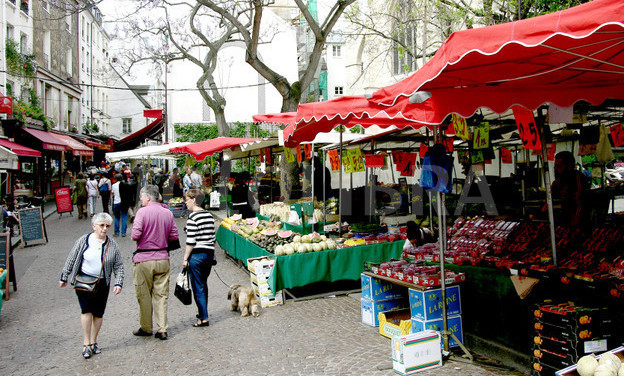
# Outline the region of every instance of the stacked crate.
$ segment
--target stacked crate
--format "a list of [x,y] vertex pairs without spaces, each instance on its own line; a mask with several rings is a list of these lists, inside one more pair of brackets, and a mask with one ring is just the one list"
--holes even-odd
[[607,308],[590,308],[578,306],[571,302],[560,304],[544,304],[536,306],[533,312],[534,319],[533,348],[533,358],[532,367],[536,376],[554,375],[556,371],[575,364],[581,357],[587,354],[604,352],[613,344],[615,335],[613,322],[609,317]]
[[[412,327],[411,329],[413,333],[429,330],[434,330],[440,332],[443,330],[443,322],[442,289],[415,289],[409,288],[409,299]],[[447,328],[451,332],[463,343],[463,333],[461,315],[461,311],[460,290],[458,285],[446,287],[446,294]],[[453,338],[449,336],[449,347],[455,347],[460,345]]]
[[363,274],[361,274],[362,295],[361,300],[362,322],[368,325],[376,327],[379,326],[379,314],[383,312],[406,307],[408,302],[406,298],[407,292],[407,288],[402,286]]
[[268,307],[283,304],[283,291],[274,292],[269,288],[268,280],[272,272],[275,265],[275,260],[268,257],[260,257],[258,258],[251,258],[247,259],[247,266],[250,273],[251,285],[254,292],[260,301],[262,307]]

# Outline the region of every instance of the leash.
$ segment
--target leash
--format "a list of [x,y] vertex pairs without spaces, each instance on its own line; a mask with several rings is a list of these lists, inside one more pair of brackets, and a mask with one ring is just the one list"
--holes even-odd
[[216,268],[213,268],[212,271],[217,277],[225,286],[229,288],[232,285],[225,283],[227,282],[223,281],[217,272]]

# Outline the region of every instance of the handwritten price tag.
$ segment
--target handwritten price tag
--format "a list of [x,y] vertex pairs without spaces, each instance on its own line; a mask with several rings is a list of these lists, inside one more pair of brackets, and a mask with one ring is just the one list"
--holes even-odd
[[301,147],[299,144],[294,150],[296,155],[296,159],[298,163],[301,163],[302,161],[302,156]]
[[271,157],[271,149],[269,148],[265,148],[264,150],[266,162],[267,165],[271,165],[272,162]]
[[376,168],[383,167],[385,163],[385,155],[383,154],[366,154],[365,157],[365,167],[372,168]]
[[500,152],[501,162],[504,164],[512,164],[512,155],[510,150],[504,147],[502,147],[500,148]]
[[353,171],[356,172],[361,172],[365,171],[364,160],[363,156],[361,152],[361,149],[351,149],[350,152],[350,157],[352,161]]
[[519,130],[520,138],[525,149],[534,150],[541,150],[542,147],[538,129],[533,116],[533,112],[523,107],[518,106],[514,106],[513,109],[514,116]]
[[305,144],[304,147],[305,155],[305,159],[311,159],[312,157],[313,147],[312,149],[312,144]]
[[329,150],[328,153],[331,169],[333,171],[340,171],[340,159],[338,150]]
[[610,127],[610,133],[612,137],[614,146],[617,147],[624,145],[624,130],[622,125],[621,123]]
[[419,157],[423,160],[428,150],[428,145],[423,143],[423,144],[420,145],[419,152]]
[[489,124],[490,123],[486,122],[479,125],[474,128],[474,132],[473,149],[477,150],[478,149],[486,149],[489,145]]
[[399,167],[402,166],[403,160],[403,152],[401,151],[395,150],[393,151],[392,152],[392,159],[395,165],[396,171],[400,171]]
[[287,163],[291,163],[296,161],[296,159],[295,150],[290,148],[284,147],[284,152]]
[[404,158],[404,163],[401,170],[401,176],[414,176],[416,161],[417,154],[415,153],[404,153],[403,160]]
[[456,114],[452,114],[452,121],[454,130],[456,135],[461,138],[465,140],[469,140],[470,139],[470,135],[467,124],[466,119]]

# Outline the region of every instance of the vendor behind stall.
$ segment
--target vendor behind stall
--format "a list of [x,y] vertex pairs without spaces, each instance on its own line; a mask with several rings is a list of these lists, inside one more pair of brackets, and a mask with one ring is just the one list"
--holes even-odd
[[590,183],[588,178],[581,172],[575,169],[575,160],[573,154],[568,151],[563,151],[556,154],[554,166],[555,174],[555,179],[551,186],[553,199],[561,201],[560,209],[555,212],[555,224],[560,225],[578,228],[590,225],[590,221],[586,220],[589,213],[589,205],[587,205],[587,197],[589,190]]
[[427,228],[421,228],[420,225],[413,221],[409,221],[407,224],[407,238],[403,247],[403,249],[413,248],[418,247],[425,244],[434,242],[435,240],[433,233]]
[[242,172],[235,175],[234,185],[231,191],[231,196],[232,210],[236,213],[242,214],[243,218],[248,218],[255,217],[255,213],[252,208],[249,200],[251,192],[250,191],[247,183],[250,177],[249,172]]

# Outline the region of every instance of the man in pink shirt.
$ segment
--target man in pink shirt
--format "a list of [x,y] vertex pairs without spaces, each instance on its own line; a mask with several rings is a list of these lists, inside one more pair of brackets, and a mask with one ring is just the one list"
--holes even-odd
[[166,341],[168,328],[167,313],[167,307],[169,291],[170,269],[169,254],[167,250],[169,240],[178,239],[178,232],[172,212],[158,202],[159,194],[158,186],[147,185],[140,190],[140,200],[143,207],[137,211],[133,224],[131,236],[133,240],[137,242],[137,249],[133,256],[134,267],[133,274],[135,288],[140,310],[140,328],[132,333],[138,336],[152,336],[152,314],[156,317],[157,330],[155,337]]

